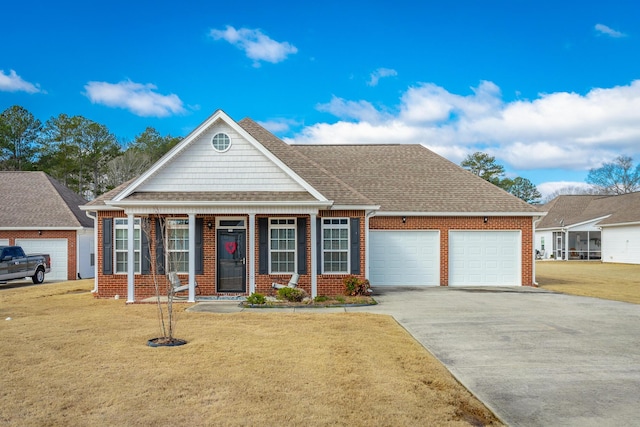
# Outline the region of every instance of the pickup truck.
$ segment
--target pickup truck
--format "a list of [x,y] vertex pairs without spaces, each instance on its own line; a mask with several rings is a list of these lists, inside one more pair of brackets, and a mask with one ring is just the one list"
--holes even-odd
[[0,282],[8,282],[6,281],[21,279],[30,277],[35,285],[44,282],[45,274],[51,272],[51,263],[49,254],[35,254],[25,255],[21,246],[0,246]]

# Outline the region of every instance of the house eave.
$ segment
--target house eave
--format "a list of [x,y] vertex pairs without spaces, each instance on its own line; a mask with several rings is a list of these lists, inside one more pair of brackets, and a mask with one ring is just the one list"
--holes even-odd
[[372,211],[376,211],[380,209],[380,205],[351,205],[337,204],[331,206],[331,210],[357,210]]
[[19,230],[36,231],[75,231],[82,230],[88,228],[92,227],[81,227],[83,226],[71,227],[59,226],[55,227],[27,226],[22,227],[20,226],[14,226],[12,227],[0,227],[0,231],[15,231]]
[[299,206],[304,207],[327,208],[333,205],[331,201],[298,201],[294,202],[288,201],[224,201],[217,202],[213,201],[124,201],[106,201],[108,210],[113,210],[113,208],[120,208],[125,209],[131,207],[159,207],[163,206],[174,207],[178,206],[191,207],[258,207],[262,206],[267,207],[292,207]]
[[542,217],[546,215],[546,212],[429,212],[407,211],[376,211],[373,216],[405,216],[410,217],[414,216],[449,217],[482,217],[486,216],[491,217],[502,217],[506,216],[517,217]]
[[598,224],[598,227],[604,228],[613,227],[632,226],[638,226],[640,225],[640,221],[633,221],[631,222],[618,223],[610,224]]

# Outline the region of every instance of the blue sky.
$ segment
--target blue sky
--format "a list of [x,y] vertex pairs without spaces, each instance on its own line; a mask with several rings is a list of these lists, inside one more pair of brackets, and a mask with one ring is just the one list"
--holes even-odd
[[625,153],[640,162],[640,7],[638,1],[413,1],[235,2],[183,1],[37,2],[26,0],[2,5],[0,72],[0,111],[17,103],[43,121],[59,114],[79,115],[104,124],[123,141],[129,141],[150,125],[164,134],[185,136],[218,108],[237,120],[251,116],[290,143],[421,143],[456,163],[475,151],[487,151],[506,167],[508,175],[528,177],[545,194],[572,183],[583,183],[588,170]]

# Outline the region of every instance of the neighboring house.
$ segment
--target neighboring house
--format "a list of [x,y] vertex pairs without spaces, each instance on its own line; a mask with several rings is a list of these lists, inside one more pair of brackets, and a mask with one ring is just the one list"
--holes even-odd
[[640,264],[640,192],[615,196],[589,195],[569,195],[559,196],[540,208],[548,213],[537,226],[535,244],[544,259],[553,258],[559,260],[601,260],[605,262],[612,262]]
[[533,223],[543,215],[533,207],[419,145],[288,145],[248,118],[237,123],[219,109],[140,177],[124,184],[81,208],[97,213],[98,243],[96,295],[103,298],[126,294],[128,303],[154,295],[153,267],[161,274],[176,270],[184,283],[189,283],[189,301],[195,300],[195,282],[201,296],[246,295],[255,292],[270,293],[272,282],[286,283],[294,272],[300,274],[299,286],[313,296],[342,294],[344,278],[351,275],[369,279],[374,286],[534,285]]
[[46,275],[46,280],[72,280],[78,277],[87,278],[94,277],[94,221],[87,217],[86,213],[80,210],[79,205],[84,205],[86,200],[43,172],[12,172],[2,171],[0,175],[0,245],[20,245],[28,253],[47,253],[51,256],[52,271]]

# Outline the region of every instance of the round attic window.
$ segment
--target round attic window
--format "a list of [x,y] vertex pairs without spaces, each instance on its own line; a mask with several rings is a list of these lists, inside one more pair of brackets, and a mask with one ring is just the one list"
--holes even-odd
[[212,137],[212,145],[215,150],[219,152],[223,152],[227,151],[230,147],[231,143],[230,139],[228,135],[224,133],[218,133]]

